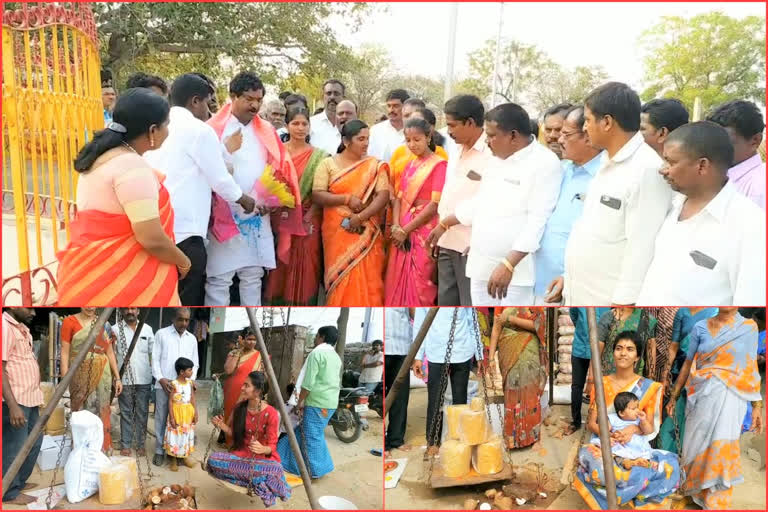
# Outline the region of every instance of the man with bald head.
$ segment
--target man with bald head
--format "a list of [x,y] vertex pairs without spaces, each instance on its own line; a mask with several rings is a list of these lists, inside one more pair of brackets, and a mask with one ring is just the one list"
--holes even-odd
[[765,219],[763,210],[736,189],[729,179],[728,172],[734,158],[734,149],[726,129],[713,122],[703,121],[684,125],[671,132],[664,143],[663,156],[666,165],[659,171],[671,188],[680,194],[673,200],[672,207],[656,237],[654,255],[646,275],[637,301],[637,305],[685,305],[706,304],[714,306],[727,306],[743,304],[765,305]]
[[339,133],[347,121],[358,119],[358,113],[356,104],[347,98],[339,102],[336,108],[336,116]]

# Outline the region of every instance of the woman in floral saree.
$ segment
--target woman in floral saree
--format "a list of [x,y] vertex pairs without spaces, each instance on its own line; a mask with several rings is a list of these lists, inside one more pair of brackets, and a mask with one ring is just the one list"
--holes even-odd
[[325,270],[326,305],[330,307],[347,306],[382,306],[384,302],[383,276],[385,261],[380,219],[389,199],[388,170],[387,164],[366,156],[368,146],[369,132],[367,125],[358,119],[346,122],[342,129],[342,142],[337,155],[323,160],[315,173],[313,188],[313,201],[324,208],[322,230]]
[[304,235],[279,233],[278,237],[290,236],[289,258],[287,262],[278,259],[276,269],[269,274],[265,298],[265,303],[273,305],[313,306],[318,305],[318,294],[323,271],[323,257],[321,233],[322,210],[312,200],[314,177],[320,163],[329,156],[326,152],[310,145],[308,141],[309,127],[309,113],[303,106],[290,108],[286,116],[288,139],[284,144],[295,168],[299,183],[299,190],[301,194]]
[[[753,403],[752,430],[762,432],[763,414],[757,358],[758,331],[756,323],[741,316],[736,307],[722,307],[716,316],[697,323],[690,334],[686,359],[666,410],[672,417],[675,413],[677,399],[686,385],[687,398],[681,462],[687,476],[681,490],[704,509],[732,509],[733,486],[744,481],[741,466],[739,441],[748,401]],[[695,371],[690,370],[695,362]]]
[[525,447],[531,445],[539,440],[542,420],[541,397],[546,384],[548,363],[545,341],[546,313],[544,308],[498,308],[494,319],[489,350],[492,372],[497,358],[504,389],[505,414],[504,419],[504,435],[505,443],[509,449]]
[[[598,339],[601,351],[601,366],[604,375],[612,374],[616,370],[613,358],[613,342],[616,338],[617,334],[626,331],[632,331],[637,333],[642,347],[647,347],[650,341],[655,335],[657,327],[657,319],[646,310],[642,308],[628,307],[615,307],[611,312],[602,315],[598,323]],[[645,361],[644,352],[638,354],[640,359],[636,369],[639,374],[644,375]]]
[[437,208],[444,183],[447,161],[433,153],[435,147],[431,140],[431,129],[427,122],[421,119],[409,119],[404,129],[408,149],[416,158],[408,162],[400,179],[393,211],[394,220],[391,232],[392,248],[389,255],[385,283],[385,306],[430,306],[435,304],[437,296],[436,263],[426,247],[426,238],[438,222]]
[[[104,433],[102,451],[109,455],[112,449],[111,426],[111,399],[112,386],[115,385],[116,397],[122,393],[122,381],[118,378],[119,372],[112,342],[102,327],[94,345],[86,358],[76,371],[69,387],[72,411],[88,410],[101,418]],[[82,349],[90,331],[92,323],[96,321],[97,313],[96,308],[84,307],[81,312],[63,319],[60,332],[61,340],[61,367],[62,377],[69,371],[70,363]]]
[[[613,402],[618,392],[631,392],[639,398],[639,409],[643,411],[653,426],[653,432],[645,437],[650,441],[658,434],[661,422],[661,403],[663,392],[661,384],[638,375],[635,370],[642,352],[642,345],[636,333],[631,331],[625,331],[618,334],[612,344],[616,372],[603,376],[603,384],[608,414],[615,412]],[[637,509],[670,509],[669,496],[680,486],[680,472],[678,459],[675,454],[662,450],[652,449],[650,467],[633,466],[629,471],[613,462],[613,469],[616,479],[616,493],[619,507],[628,504]],[[607,509],[605,484],[605,474],[600,446],[590,443],[580,448],[576,478],[573,485],[591,509]],[[641,435],[638,425],[631,425],[623,429],[611,432],[611,440],[625,444],[635,435]],[[595,393],[593,388],[590,405],[587,427],[593,434],[593,439],[599,436]]]

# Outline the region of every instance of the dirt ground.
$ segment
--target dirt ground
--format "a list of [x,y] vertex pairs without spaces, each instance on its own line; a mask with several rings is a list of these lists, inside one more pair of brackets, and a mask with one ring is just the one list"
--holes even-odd
[[[328,495],[344,497],[361,509],[381,509],[383,505],[382,494],[383,485],[382,458],[371,454],[370,449],[383,449],[383,422],[374,411],[368,411],[367,416],[370,427],[355,443],[345,444],[338,440],[330,426],[325,432],[328,445],[335,467],[334,472],[311,482],[317,498]],[[151,466],[152,476],[144,485],[148,487],[188,483],[196,488],[197,505],[199,509],[265,509],[259,497],[250,498],[245,493],[239,494],[220,484],[198,465],[193,468],[180,467],[178,472],[171,472],[167,464],[163,467]],[[196,430],[196,451],[192,458],[198,461],[202,460],[213,427],[206,421],[209,390],[203,382],[203,388],[198,393],[201,421]],[[143,508],[136,497],[121,506],[106,506],[99,503],[98,494],[78,504],[71,504],[64,498],[58,505],[58,509],[99,510]],[[278,501],[272,509],[293,510],[306,510],[311,508],[303,484],[293,488],[291,498],[285,502]],[[53,471],[41,472],[37,466],[29,481],[46,487],[50,485]],[[113,436],[116,449],[119,437],[119,421],[113,413]],[[151,459],[154,448],[154,437],[148,435],[147,450]],[[56,485],[64,483],[63,470],[59,469],[56,479]],[[154,417],[150,409],[149,428],[154,433]],[[3,509],[16,510],[27,508],[3,504]],[[214,439],[214,450],[221,449],[216,444]],[[141,468],[147,468],[143,458]]]
[[[465,498],[488,502],[483,493],[490,488],[501,489],[507,482],[453,488],[433,489],[426,485],[426,465],[423,461],[426,442],[427,391],[423,388],[411,390],[408,412],[408,425],[406,435],[406,444],[412,447],[410,451],[394,450],[391,458],[408,458],[408,464],[397,488],[385,490],[385,506],[387,510],[410,509],[462,509]],[[587,506],[575,490],[568,486],[559,485],[562,469],[572,445],[577,442],[579,433],[560,439],[552,435],[559,431],[555,425],[542,427],[542,440],[534,446],[512,451],[512,464],[517,468],[524,468],[518,480],[526,480],[521,487],[535,490],[535,481],[526,469],[542,463],[546,476],[547,498],[539,498],[522,506],[512,506],[518,509],[556,509],[587,510]],[[734,509],[765,510],[766,481],[765,464],[765,434],[758,436],[747,433],[742,438],[742,464],[746,482],[737,487],[734,496]],[[551,414],[551,419],[570,418],[570,406],[553,406]],[[582,412],[586,418],[586,405]],[[751,460],[750,455],[759,461]]]

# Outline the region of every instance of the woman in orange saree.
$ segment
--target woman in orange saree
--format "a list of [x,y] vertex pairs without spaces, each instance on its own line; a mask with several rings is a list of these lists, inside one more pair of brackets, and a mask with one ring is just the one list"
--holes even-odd
[[242,387],[249,374],[254,371],[260,371],[262,364],[260,352],[256,348],[256,336],[250,327],[245,327],[239,338],[239,348],[232,351],[228,354],[224,367],[224,374],[227,376],[223,383],[224,399],[224,417],[225,422],[231,421],[231,416],[236,406],[241,400]]
[[72,307],[91,306],[180,306],[177,288],[179,275],[186,275],[191,265],[189,258],[175,246],[173,234],[173,213],[168,193],[163,184],[164,177],[149,166],[141,156],[145,152],[160,146],[168,135],[169,106],[165,99],[147,89],[129,89],[119,99],[115,107],[113,121],[80,150],[74,166],[80,174],[77,187],[77,213],[71,225],[71,239],[66,248],[58,253],[58,305]]
[[426,238],[438,222],[437,208],[445,180],[447,161],[433,153],[435,147],[431,140],[431,128],[425,120],[412,118],[406,123],[404,131],[408,148],[416,158],[408,163],[402,176],[394,206],[394,220],[391,232],[392,247],[389,256],[385,281],[385,306],[430,306],[435,304],[437,295],[436,272],[436,263],[426,248]]
[[286,118],[288,139],[284,144],[296,170],[302,203],[303,227],[306,234],[300,235],[279,233],[278,236],[291,236],[288,262],[278,259],[276,269],[269,274],[265,298],[266,303],[272,305],[312,306],[318,305],[318,294],[323,273],[321,229],[322,209],[312,201],[312,191],[315,173],[319,165],[328,155],[325,151],[314,147],[307,141],[309,132],[309,112],[302,106],[289,108]]
[[313,189],[313,201],[324,208],[322,230],[325,270],[326,306],[382,306],[384,302],[383,277],[385,263],[382,232],[380,227],[381,217],[389,199],[388,165],[372,157],[366,157],[369,133],[367,125],[358,119],[346,122],[342,130],[342,142],[337,155],[321,162],[315,174]]

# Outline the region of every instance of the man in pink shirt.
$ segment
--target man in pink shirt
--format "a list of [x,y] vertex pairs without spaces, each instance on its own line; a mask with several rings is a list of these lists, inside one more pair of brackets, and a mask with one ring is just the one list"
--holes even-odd
[[[27,326],[35,316],[34,308],[5,308],[2,320],[2,399],[2,455],[3,479],[38,419],[39,408],[43,403],[43,396],[40,384],[40,375],[38,363],[34,352],[32,336]],[[39,436],[5,494],[2,501],[16,505],[28,505],[36,500],[32,497],[21,492],[35,486],[26,483],[32,473],[42,444],[42,436]]]
[[729,182],[740,192],[758,204],[761,208],[765,209],[766,173],[766,166],[758,153],[763,137],[763,132],[765,125],[762,114],[754,102],[742,100],[733,100],[725,103],[715,108],[706,119],[724,127],[728,133],[734,148],[734,164],[728,171]]
[[487,145],[483,127],[485,113],[483,104],[477,97],[470,95],[459,95],[449,100],[444,108],[448,133],[459,146],[458,155],[449,158],[445,185],[438,208],[438,213],[441,221],[428,236],[427,243],[438,260],[438,306],[471,306],[470,281],[466,274],[466,264],[471,232],[471,226],[456,225],[449,228],[442,221],[454,215],[457,204],[474,196],[478,189],[483,171],[487,167],[493,156]]

